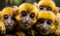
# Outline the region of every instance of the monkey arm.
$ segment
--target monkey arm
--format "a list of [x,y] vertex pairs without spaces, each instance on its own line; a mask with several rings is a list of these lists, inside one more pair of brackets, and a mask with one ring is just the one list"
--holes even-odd
[[6,29],[4,24],[3,21],[0,20],[0,30],[2,35],[6,33]]
[[16,35],[19,36],[26,36],[25,33],[21,32],[23,31],[20,31],[16,32]]

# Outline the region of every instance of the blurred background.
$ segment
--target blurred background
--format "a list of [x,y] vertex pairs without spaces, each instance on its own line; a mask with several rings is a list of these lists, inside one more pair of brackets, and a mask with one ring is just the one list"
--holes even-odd
[[[11,6],[16,6],[14,5],[18,6],[23,3],[26,2],[33,3],[36,2],[37,3],[41,0],[0,0],[0,9],[1,11],[4,7]],[[53,0],[56,4],[59,8],[60,6],[60,0]]]

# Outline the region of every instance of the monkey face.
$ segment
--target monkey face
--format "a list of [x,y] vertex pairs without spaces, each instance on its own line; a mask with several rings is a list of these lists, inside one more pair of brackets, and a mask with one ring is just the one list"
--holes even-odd
[[45,35],[52,33],[56,30],[57,25],[55,24],[56,22],[55,23],[56,19],[55,15],[51,12],[47,11],[42,11],[44,12],[40,12],[38,15],[38,19],[37,22],[36,27],[39,33]]
[[14,16],[10,16],[6,14],[3,16],[3,20],[7,29],[9,30],[13,29],[13,28],[15,24],[15,20],[14,22],[15,18]]
[[18,10],[18,14],[16,18],[16,19],[19,23],[19,26],[24,29],[28,29],[31,28],[34,23],[36,23],[37,10],[37,8],[33,5],[29,3],[25,3],[21,5],[20,6]]
[[8,30],[12,30],[16,24],[15,20],[16,22],[15,18],[13,9],[11,7],[7,7],[3,9],[2,12],[2,18],[4,22],[7,29]]
[[50,33],[51,29],[52,30],[56,31],[53,29],[55,29],[55,25],[53,24],[51,19],[41,19],[41,17],[38,21],[38,24],[36,25],[38,29],[38,31],[42,34],[46,34]]
[[38,6],[40,12],[42,10],[53,11],[56,15],[57,11],[56,13],[56,7],[55,3],[51,0],[42,0],[38,3],[37,8]]

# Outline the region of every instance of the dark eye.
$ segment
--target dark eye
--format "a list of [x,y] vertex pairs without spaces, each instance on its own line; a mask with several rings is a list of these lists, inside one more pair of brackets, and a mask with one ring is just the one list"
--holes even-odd
[[33,14],[32,12],[30,15],[31,18],[34,18],[35,16],[34,12]]
[[40,6],[40,10],[43,10],[44,8],[44,6]]
[[47,10],[51,11],[52,9],[53,8],[47,7]]
[[39,19],[38,22],[39,23],[44,23],[44,20],[43,19]]
[[10,18],[13,20],[15,20],[15,17],[13,16]]
[[8,15],[6,14],[2,17],[4,17],[4,19],[8,19]]
[[47,22],[47,24],[51,24],[52,22],[53,21],[49,19]]
[[22,11],[21,14],[22,16],[26,16],[27,15],[26,11]]

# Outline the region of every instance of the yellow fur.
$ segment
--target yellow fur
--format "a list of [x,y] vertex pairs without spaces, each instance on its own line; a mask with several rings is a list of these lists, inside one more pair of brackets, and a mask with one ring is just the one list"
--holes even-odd
[[[55,15],[51,11],[47,11],[47,12],[46,11],[42,11],[38,13],[39,15],[38,15],[39,17],[38,18],[46,18],[47,19],[49,18],[49,19],[52,19],[53,22],[55,22],[56,18]],[[43,14],[40,13],[45,12]],[[46,13],[49,12],[49,13]],[[49,15],[49,16],[48,15]],[[53,16],[52,16],[53,15]],[[52,18],[53,17],[53,18]]]
[[60,36],[60,13],[57,14],[57,19],[59,23],[57,24],[59,24],[57,29],[55,33],[59,36]]
[[[18,15],[16,16],[16,20],[19,22],[19,26],[22,27],[25,32],[26,30],[31,29],[31,26],[34,25],[34,23],[36,23],[36,21],[37,20],[36,17],[37,17],[38,10],[37,10],[36,6],[34,6],[33,4],[30,4],[30,3],[24,3],[18,7]],[[30,26],[27,27],[28,28],[24,27],[20,22],[23,19],[20,16],[22,11],[26,11],[27,13],[34,13],[35,14],[34,20],[31,19],[32,23]],[[31,34],[28,30],[29,34]],[[33,34],[33,33],[32,33]]]
[[1,11],[0,13],[0,27],[1,33],[0,34],[4,35],[6,32],[6,28],[3,21],[2,20]]
[[[3,9],[1,13],[2,17],[3,20],[5,14],[7,14],[7,15],[12,17],[13,15],[15,18],[14,14],[15,16],[15,13],[12,7],[7,7]],[[13,26],[17,23],[15,21],[13,24]],[[5,23],[6,23],[4,19],[3,21]],[[12,27],[12,28],[13,28],[14,27]]]
[[26,11],[35,13],[36,16],[37,14],[37,10],[36,6],[33,5],[29,3],[25,3],[21,5],[20,5],[18,9],[19,15],[23,9],[24,10]]
[[26,34],[21,31],[20,31],[16,33],[17,35],[18,36],[26,36],[24,35]]
[[[50,26],[50,29],[48,33],[46,34],[49,34],[54,33],[56,29],[58,24],[57,24],[56,20],[56,16],[54,15],[55,14],[50,11],[40,11],[38,14],[37,20],[38,19],[42,18],[45,19],[51,19],[53,24],[54,25]],[[39,27],[38,23],[36,26],[37,27]],[[44,35],[47,35],[43,33],[41,33]]]
[[0,26],[2,29],[1,34],[5,34],[6,33],[6,29],[4,24],[2,20],[0,20]]
[[51,7],[53,12],[56,14],[57,12],[56,11],[56,7],[55,3],[51,0],[42,0],[40,1],[39,1],[38,5],[37,3],[38,8],[42,5],[47,7]]
[[[37,15],[38,10],[37,10],[36,6],[33,5],[29,3],[25,3],[21,5],[18,7],[18,15],[17,14],[16,18],[19,23],[21,19],[22,21],[22,18],[18,17],[20,16],[19,13],[20,15],[22,11],[25,11],[29,13],[31,12],[35,14],[35,18]],[[31,22],[34,23],[36,22],[36,18],[34,21]],[[21,23],[20,26],[22,26]],[[25,28],[25,27],[24,26],[24,28]]]
[[14,13],[13,8],[11,7],[7,7],[3,9],[2,12],[2,17],[4,14],[13,15]]
[[[7,14],[9,16],[13,16],[15,17],[16,16],[17,12],[16,14],[17,10],[16,7],[11,8],[13,7],[7,7],[3,9],[2,12],[2,19],[4,15]],[[20,36],[24,36],[25,34],[24,33],[19,31],[20,32],[15,32],[16,35]],[[16,23],[17,22],[12,23],[15,25]],[[17,27],[16,29],[18,30]],[[20,34],[19,35],[19,33],[20,33]],[[8,34],[7,33],[7,35],[8,35]],[[14,15],[15,15],[15,16],[14,16]]]

